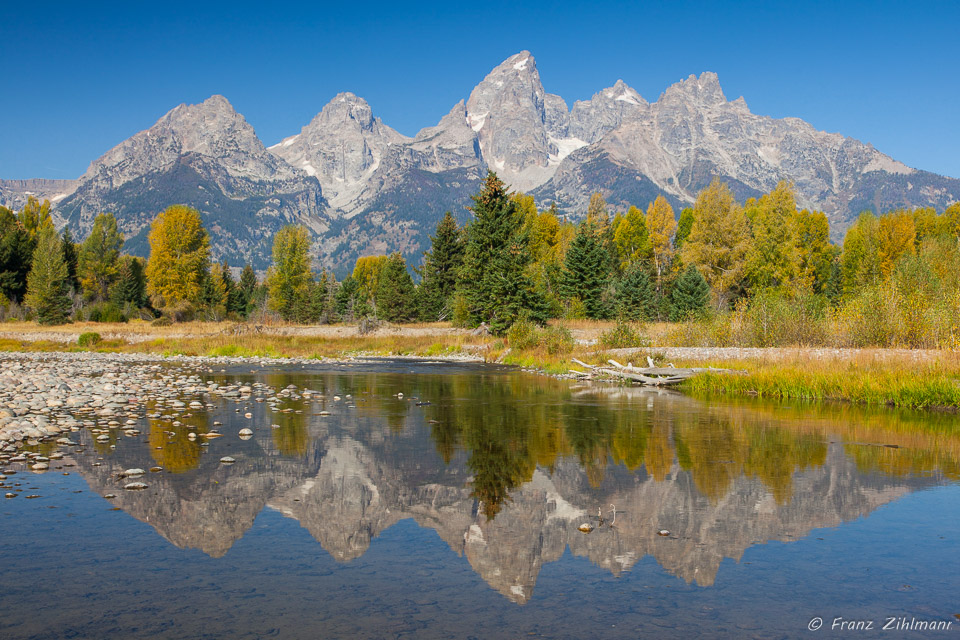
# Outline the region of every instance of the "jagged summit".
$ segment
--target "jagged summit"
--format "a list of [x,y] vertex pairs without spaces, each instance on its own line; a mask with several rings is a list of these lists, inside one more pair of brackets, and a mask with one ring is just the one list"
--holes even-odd
[[411,141],[375,118],[371,106],[362,98],[350,92],[343,92],[338,94],[296,135],[287,138],[270,148],[273,153],[291,165],[318,179],[330,204],[338,208],[347,206],[356,199],[393,146]]
[[705,71],[698,77],[692,73],[685,79],[673,84],[662,93],[658,102],[672,99],[689,100],[699,105],[708,106],[715,106],[727,102],[716,73]]
[[777,119],[751,113],[742,97],[728,102],[715,72],[694,74],[666,88],[656,102],[649,102],[622,80],[570,105],[544,88],[534,56],[526,50],[502,60],[435,125],[407,138],[383,123],[365,99],[347,91],[337,94],[297,133],[266,150],[249,123],[219,94],[199,104],[176,106],[150,127],[103,154],[77,182],[0,181],[0,204],[15,205],[32,193],[52,194],[57,221],[70,223],[82,238],[96,213],[107,210],[117,213],[125,234],[137,236],[127,248],[145,251],[144,226],[159,210],[175,202],[188,202],[219,223],[212,237],[215,255],[236,262],[256,254],[261,265],[270,258],[264,237],[285,220],[303,222],[315,232],[326,264],[346,269],[358,255],[397,250],[417,260],[437,222],[448,209],[465,220],[469,197],[487,169],[495,170],[512,189],[530,193],[544,206],[553,203],[573,218],[584,212],[591,193],[600,191],[614,210],[644,204],[662,193],[678,208],[694,201],[698,191],[716,177],[726,180],[739,198],[760,195],[784,179],[794,183],[799,204],[826,212],[836,240],[861,210],[923,205],[942,209],[960,198],[960,181],[913,169],[850,137],[819,131],[799,118]]

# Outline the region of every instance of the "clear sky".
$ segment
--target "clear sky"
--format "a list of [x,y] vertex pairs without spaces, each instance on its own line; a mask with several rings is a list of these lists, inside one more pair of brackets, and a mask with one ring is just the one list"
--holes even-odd
[[687,2],[500,2],[314,2],[300,6],[284,2],[5,2],[0,5],[0,70],[5,96],[0,102],[0,178],[76,178],[106,150],[149,125],[178,103],[198,103],[216,92],[226,96],[268,146],[299,131],[337,92],[348,90],[366,98],[382,121],[407,135],[434,124],[499,62],[524,48],[533,52],[546,90],[563,96],[569,106],[622,78],[651,102],[669,85],[693,73],[715,71],[729,100],[742,95],[753,113],[804,118],[819,129],[853,136],[914,167],[960,178],[960,50],[957,46],[960,2]]

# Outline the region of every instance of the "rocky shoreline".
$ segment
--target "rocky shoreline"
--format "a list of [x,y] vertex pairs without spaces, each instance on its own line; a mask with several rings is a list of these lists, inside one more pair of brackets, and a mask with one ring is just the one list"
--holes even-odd
[[[226,367],[265,367],[331,364],[356,364],[364,359],[337,360],[306,358],[273,358],[170,356],[146,354],[51,352],[30,353],[4,352],[0,354],[0,488],[14,489],[4,483],[21,469],[41,473],[50,470],[51,461],[63,459],[66,451],[81,445],[70,437],[72,433],[87,429],[95,441],[106,444],[119,435],[137,437],[146,418],[168,419],[174,427],[179,425],[177,417],[189,417],[190,412],[212,408],[211,400],[214,396],[239,402],[265,402],[274,409],[286,398],[294,394],[310,397],[311,390],[286,389],[277,390],[260,383],[251,385],[221,385],[207,380],[212,373],[225,371]],[[474,361],[467,358],[432,358],[431,361]],[[214,430],[198,437],[211,438],[223,435]],[[144,488],[143,483],[131,482],[127,488]],[[5,493],[7,498],[17,497],[20,490]]]

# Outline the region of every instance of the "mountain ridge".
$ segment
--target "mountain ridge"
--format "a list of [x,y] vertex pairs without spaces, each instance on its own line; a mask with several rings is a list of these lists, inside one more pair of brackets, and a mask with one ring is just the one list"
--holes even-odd
[[435,125],[406,137],[382,121],[363,98],[347,91],[335,95],[300,131],[267,148],[224,96],[214,95],[198,105],[178,105],[149,127],[108,150],[75,181],[0,181],[0,204],[20,207],[30,193],[50,198],[57,223],[69,225],[82,238],[100,211],[114,212],[133,252],[144,253],[147,223],[166,205],[183,202],[199,209],[211,227],[214,256],[237,264],[248,261],[262,267],[269,262],[269,238],[278,227],[291,222],[305,224],[313,233],[322,264],[345,269],[361,254],[397,250],[417,259],[439,219],[448,208],[464,221],[470,197],[489,168],[514,189],[530,193],[543,206],[553,203],[572,218],[582,214],[592,192],[600,191],[614,210],[641,206],[662,193],[677,207],[688,205],[715,176],[727,181],[741,200],[770,190],[783,179],[794,183],[798,205],[826,212],[836,241],[862,209],[881,211],[900,206],[931,206],[941,209],[960,198],[960,180],[912,168],[851,137],[820,131],[800,118],[775,118],[751,113],[743,97],[728,102],[715,72],[691,75],[668,87],[651,103],[622,80],[569,107],[562,97],[545,91],[532,53],[523,50],[497,65]]

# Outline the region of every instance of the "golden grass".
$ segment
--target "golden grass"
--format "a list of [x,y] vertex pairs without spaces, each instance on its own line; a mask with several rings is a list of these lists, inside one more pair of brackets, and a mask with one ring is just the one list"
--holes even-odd
[[744,375],[704,374],[683,382],[682,389],[697,394],[719,393],[747,395],[778,399],[837,400],[868,405],[880,405],[919,409],[960,409],[960,354],[953,352],[939,352],[935,358],[926,360],[890,358],[884,350],[863,351],[850,356],[816,359],[804,357],[801,349],[777,360],[765,359],[708,362],[697,362],[695,366],[712,366],[745,370]]

